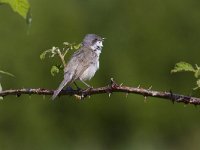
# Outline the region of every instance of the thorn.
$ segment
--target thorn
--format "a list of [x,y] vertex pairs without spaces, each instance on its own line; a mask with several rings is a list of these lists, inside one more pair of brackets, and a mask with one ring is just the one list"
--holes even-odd
[[119,86],[121,87],[123,84],[122,82]]
[[110,85],[112,86],[114,83],[114,79],[112,77],[110,80]]
[[81,100],[84,99],[84,95],[82,93],[81,97]]
[[113,78],[109,79],[112,80],[110,82],[110,86],[111,88],[115,88],[119,86],[114,80]]
[[111,97],[111,93],[109,93],[109,99]]
[[144,96],[144,101],[146,104],[147,100],[147,96]]
[[110,84],[113,85],[114,83],[114,79],[112,77],[110,80]]
[[151,90],[152,86],[151,86],[147,89],[150,90]]
[[112,81],[110,82],[114,82],[114,79],[113,78],[109,79]]
[[128,97],[129,93],[126,93],[126,99]]
[[137,88],[140,88],[140,84],[139,84]]

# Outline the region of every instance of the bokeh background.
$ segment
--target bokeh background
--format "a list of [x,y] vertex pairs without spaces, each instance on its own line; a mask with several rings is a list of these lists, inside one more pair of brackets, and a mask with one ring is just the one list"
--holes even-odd
[[[1,82],[4,89],[27,88],[44,88],[55,89],[62,80],[62,74],[52,78],[49,70],[53,62],[47,59],[43,62],[39,58],[41,52],[54,46],[61,46],[64,41],[80,43],[86,33],[95,33],[106,38],[103,51],[100,60],[100,69],[89,83],[95,87],[106,85],[112,76],[119,83],[124,83],[124,85],[135,86],[140,85],[147,88],[152,85],[155,90],[171,91],[187,95],[195,94],[191,89],[196,86],[192,74],[186,73],[170,75],[170,71],[176,62],[185,61],[194,64],[200,64],[199,56],[200,42],[200,0],[151,0],[147,1],[141,0],[63,0],[56,1],[42,0],[30,0],[33,22],[29,29],[22,17],[12,11],[9,6],[0,5],[0,69],[12,73],[17,77],[2,76]],[[0,149],[5,150],[33,150],[37,149],[50,150],[78,149],[95,150],[109,149],[122,150],[161,150],[177,150],[200,149],[200,129],[199,108],[191,105],[175,104],[161,99],[149,98],[144,103],[144,97],[136,95],[130,95],[126,99],[124,93],[114,93],[110,98],[106,95],[96,95],[81,101],[67,95],[52,102],[49,97],[24,95],[18,98],[10,95],[0,102]]]

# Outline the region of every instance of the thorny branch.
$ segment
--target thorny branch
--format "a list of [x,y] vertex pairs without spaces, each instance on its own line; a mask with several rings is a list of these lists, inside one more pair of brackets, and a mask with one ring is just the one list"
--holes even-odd
[[[59,95],[59,96],[64,95],[74,95],[79,98],[82,99],[92,95],[99,94],[109,94],[110,97],[111,93],[117,92],[126,93],[126,96],[131,93],[133,94],[137,94],[141,95],[145,97],[145,99],[148,97],[153,97],[160,98],[174,102],[188,104],[200,105],[200,98],[183,95],[172,93],[171,91],[169,92],[157,91],[151,90],[151,87],[147,89],[139,87],[130,87],[117,84],[113,79],[111,79],[111,83],[109,85],[102,87],[94,88],[90,88],[82,90],[62,90]],[[37,89],[17,89],[1,91],[0,94],[1,97],[3,97],[11,95],[15,95],[19,97],[20,96],[24,94],[33,95],[33,94],[38,95],[52,95],[54,91],[55,90],[52,90],[39,88]]]

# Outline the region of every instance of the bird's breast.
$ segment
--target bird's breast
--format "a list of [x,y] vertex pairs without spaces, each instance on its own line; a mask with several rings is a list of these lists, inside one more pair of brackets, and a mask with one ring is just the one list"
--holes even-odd
[[80,77],[80,79],[86,81],[84,80],[89,80],[94,76],[96,72],[99,68],[99,60],[98,60],[95,62],[91,63],[88,67],[83,73]]

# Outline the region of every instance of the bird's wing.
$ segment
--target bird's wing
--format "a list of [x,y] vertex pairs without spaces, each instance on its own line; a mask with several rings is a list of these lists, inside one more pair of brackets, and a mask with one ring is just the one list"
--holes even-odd
[[78,62],[78,66],[77,64],[74,74],[74,78],[72,79],[76,80],[82,75],[85,70],[89,67],[92,62],[93,58],[92,59],[93,55],[93,52],[90,50],[84,49],[83,47],[83,51],[81,55],[79,56],[81,57],[75,57],[79,60],[77,60]]

